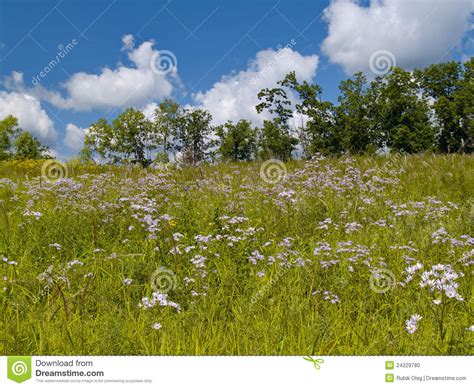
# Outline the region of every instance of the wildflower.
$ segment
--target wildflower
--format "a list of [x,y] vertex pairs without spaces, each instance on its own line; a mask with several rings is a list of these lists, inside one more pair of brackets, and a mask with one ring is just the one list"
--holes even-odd
[[258,260],[264,260],[265,257],[257,250],[252,252],[251,256],[248,258],[251,263],[251,264],[256,265]]
[[406,321],[406,329],[409,334],[413,334],[417,329],[417,324],[422,318],[423,317],[417,314],[413,314],[415,315],[411,315],[410,319]]
[[265,276],[265,272],[263,271],[261,271],[257,273],[257,276],[261,278],[261,277]]
[[66,268],[69,269],[70,269],[76,266],[82,266],[83,264],[82,262],[76,259],[76,260],[71,261],[67,264]]
[[162,325],[159,323],[154,323],[152,326],[152,327],[154,330],[158,330],[162,328]]
[[468,330],[472,332],[474,332],[474,325],[473,325],[468,328],[465,329]]
[[138,306],[141,308],[146,309],[148,309],[153,307],[157,304],[161,306],[169,306],[175,308],[179,313],[181,309],[180,305],[175,302],[167,300],[168,297],[167,294],[163,294],[158,292],[154,292],[151,299],[147,297],[142,298],[141,304],[140,302]]
[[127,279],[123,279],[122,283],[127,286],[131,285],[133,281],[132,279],[126,278]]
[[57,249],[55,250],[61,250],[62,247],[61,246],[59,243],[52,243],[54,244],[49,244],[50,247],[53,247]]

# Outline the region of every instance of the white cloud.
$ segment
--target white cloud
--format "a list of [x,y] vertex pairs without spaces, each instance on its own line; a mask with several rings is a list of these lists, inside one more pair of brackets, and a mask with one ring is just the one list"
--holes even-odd
[[129,35],[124,35],[122,38],[123,48],[122,46],[122,51],[131,50],[133,49],[134,45],[134,38],[132,34],[127,34]]
[[215,83],[208,91],[196,93],[193,97],[197,107],[209,110],[213,116],[214,124],[222,124],[229,120],[236,121],[243,119],[251,120],[255,125],[261,125],[263,119],[268,118],[268,115],[256,113],[255,106],[259,103],[257,95],[262,89],[276,87],[278,81],[282,79],[290,72],[294,70],[299,80],[309,81],[315,76],[319,59],[317,55],[303,56],[291,48],[287,47],[276,51],[269,49],[258,52],[255,59],[250,62],[248,68],[244,71],[222,77],[220,81]]
[[146,118],[146,119],[151,120],[155,119],[154,118],[154,113],[156,109],[158,106],[158,104],[153,102],[146,105],[142,110],[142,112]]
[[341,65],[349,75],[357,71],[369,71],[369,57],[378,50],[387,50],[394,54],[397,66],[409,68],[420,67],[442,60],[451,48],[458,46],[460,37],[472,27],[470,20],[474,11],[474,2],[470,0],[372,0],[369,7],[360,6],[356,0],[333,0],[329,7],[325,9],[325,19],[328,23],[328,35],[322,45],[323,52],[328,55],[331,61]]
[[74,152],[79,152],[83,145],[85,136],[87,132],[87,128],[81,128],[69,122],[66,127],[65,137],[63,142],[68,149]]
[[6,89],[11,90],[17,91],[25,89],[24,88],[24,76],[22,72],[14,71],[12,71],[10,75],[5,77],[3,81],[3,85]]
[[0,91],[0,120],[11,114],[15,116],[18,120],[21,128],[29,132],[47,145],[52,145],[56,139],[56,133],[53,122],[41,107],[40,101],[36,98],[26,93],[18,92],[14,92]]
[[166,72],[155,71],[160,60],[165,60],[158,50],[153,49],[154,42],[146,41],[134,49],[133,35],[125,35],[122,40],[124,44],[123,50],[127,52],[129,60],[133,63],[133,67],[119,66],[115,69],[105,68],[98,74],[93,74],[81,72],[73,74],[66,82],[61,85],[66,91],[66,98],[57,92],[48,91],[41,87],[34,88],[35,94],[41,98],[62,109],[72,109],[78,111],[89,111],[95,109],[135,106],[142,106],[151,100],[160,99],[171,95],[175,84],[179,84],[176,63]]

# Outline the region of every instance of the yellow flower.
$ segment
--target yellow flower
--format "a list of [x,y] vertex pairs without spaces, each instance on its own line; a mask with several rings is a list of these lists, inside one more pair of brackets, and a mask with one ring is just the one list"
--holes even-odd
[[178,223],[174,220],[169,220],[169,224],[171,227],[175,227],[177,224]]

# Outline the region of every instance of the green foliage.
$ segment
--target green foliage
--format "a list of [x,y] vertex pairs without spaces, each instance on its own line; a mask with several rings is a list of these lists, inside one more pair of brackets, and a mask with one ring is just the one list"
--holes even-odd
[[190,164],[196,164],[205,160],[209,147],[208,138],[214,129],[211,124],[212,118],[211,114],[207,111],[199,109],[184,109],[177,119],[177,129],[175,134],[175,138],[177,142],[176,149],[182,152],[184,162]]
[[30,159],[35,160],[46,159],[48,158],[47,151],[49,150],[48,147],[42,145],[40,141],[34,137],[28,132],[21,132],[16,138],[14,144],[15,153],[14,158],[17,159]]
[[284,128],[275,121],[264,120],[263,127],[258,129],[258,140],[259,154],[260,158],[265,159],[276,158],[285,161],[291,159],[291,156],[298,143],[297,139],[289,134]]
[[162,153],[163,157],[159,157],[164,161],[168,161],[168,153],[173,150],[171,140],[176,131],[180,114],[180,108],[179,104],[170,99],[164,99],[155,110],[154,115],[154,119],[152,123],[152,128],[155,134],[156,143],[162,146]]
[[371,153],[375,152],[377,148],[375,144],[377,140],[376,126],[373,117],[377,109],[371,104],[370,95],[367,89],[367,78],[361,73],[356,73],[353,79],[342,81],[339,87],[341,94],[338,98],[339,104],[336,108],[336,126],[342,134],[342,148],[352,154],[365,153]]
[[295,106],[296,112],[308,118],[303,129],[302,141],[306,156],[310,157],[318,152],[326,155],[331,154],[337,154],[342,151],[342,147],[340,131],[335,125],[333,104],[327,101],[322,101],[321,97],[322,89],[319,85],[306,82],[299,83],[294,72],[290,72],[279,84],[295,92],[299,100]]
[[250,161],[254,155],[256,147],[256,131],[251,127],[251,123],[246,120],[241,120],[235,124],[229,121],[227,123],[216,128],[216,134],[219,138],[218,142],[219,146],[218,152],[224,160],[235,161]]
[[11,154],[10,149],[12,145],[12,141],[11,139],[15,132],[18,125],[18,120],[14,116],[10,115],[4,119],[0,121],[0,160],[5,160],[10,158]]
[[474,59],[472,58],[463,66],[456,62],[451,62],[432,65],[424,69],[416,70],[415,74],[419,81],[425,95],[433,99],[433,108],[435,112],[435,119],[438,126],[438,138],[437,147],[440,152],[473,152],[474,148],[473,140],[474,134],[472,120],[474,113],[473,103],[474,97],[474,86],[473,75]]
[[292,117],[291,102],[288,97],[287,92],[282,88],[262,89],[257,98],[261,101],[256,107],[257,112],[261,113],[265,110],[273,116],[272,120],[264,120],[263,127],[258,129],[258,138],[259,156],[264,159],[275,158],[286,160],[290,159],[292,153],[299,141],[291,133],[288,121]]
[[429,108],[426,99],[418,96],[420,90],[416,81],[409,72],[399,68],[395,68],[383,78],[379,77],[372,83],[372,103],[376,108],[376,118],[379,134],[378,145],[388,147],[396,152],[413,153],[431,149],[435,144],[434,133],[429,121]]
[[28,132],[18,128],[18,121],[16,117],[10,115],[0,121],[0,160],[19,159],[27,159],[36,160],[50,158],[46,151],[50,150],[37,139]]
[[137,163],[144,167],[148,166],[151,162],[150,151],[154,149],[155,145],[150,141],[150,137],[153,133],[149,122],[142,112],[133,108],[129,108],[122,113],[110,124],[104,119],[100,119],[91,125],[85,139],[82,155],[87,158],[94,153],[115,163]]

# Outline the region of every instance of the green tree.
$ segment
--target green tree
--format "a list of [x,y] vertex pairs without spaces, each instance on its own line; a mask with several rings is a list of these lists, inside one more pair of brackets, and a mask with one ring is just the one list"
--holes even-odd
[[153,142],[151,125],[142,112],[133,108],[128,108],[115,119],[111,125],[104,119],[100,119],[91,125],[85,139],[85,149],[82,154],[89,154],[96,153],[103,158],[108,159],[115,163],[129,162],[139,164],[144,167],[148,166],[152,160],[152,153],[156,146]]
[[168,156],[170,151],[172,151],[172,140],[177,128],[180,115],[180,108],[179,104],[170,99],[166,99],[154,110],[154,119],[152,125],[155,143],[161,145],[163,154],[160,158],[165,161],[169,160]]
[[104,159],[114,162],[118,162],[114,156],[113,142],[114,136],[112,127],[106,120],[102,118],[91,124],[84,140],[84,146],[81,152],[81,157],[85,160],[92,160],[95,154]]
[[461,134],[459,142],[460,143],[459,152],[467,152],[471,153],[474,152],[474,57],[470,57],[472,58],[464,64],[464,66],[460,85],[455,94],[455,101],[460,119]]
[[19,133],[14,142],[14,158],[23,160],[26,159],[31,159],[35,160],[51,158],[46,152],[50,149],[42,144],[38,139],[34,137],[28,132],[23,131]]
[[207,157],[209,148],[211,144],[209,137],[213,130],[211,123],[212,121],[212,116],[208,111],[200,109],[184,109],[175,120],[177,126],[175,135],[176,137],[176,142],[175,149],[182,152],[184,162],[190,164],[196,164],[202,161]]
[[298,141],[291,132],[289,124],[289,120],[293,115],[291,107],[291,102],[288,97],[287,92],[282,88],[267,88],[260,91],[257,98],[261,101],[256,107],[257,112],[260,113],[266,110],[273,116],[272,120],[264,120],[262,128],[258,129],[258,145],[260,150],[259,154],[263,159],[273,157],[285,160],[291,159],[292,152],[296,147]]
[[12,138],[14,134],[18,131],[17,127],[18,125],[18,121],[16,117],[10,115],[0,121],[0,160],[4,160],[9,159],[12,155],[10,151],[12,144]]
[[377,123],[375,132],[379,134],[378,143],[380,147],[388,146],[391,150],[398,152],[414,153],[432,149],[435,143],[435,135],[434,130],[430,123],[429,108],[426,98],[420,95],[420,87],[410,72],[394,67],[391,72],[376,78],[371,84],[370,99],[373,109],[373,116]]
[[235,124],[230,121],[216,128],[216,133],[219,138],[218,142],[219,146],[219,153],[223,159],[233,161],[244,160],[248,161],[251,160],[254,154],[256,146],[256,131],[251,127],[251,123],[246,120],[241,120]]
[[438,128],[438,135],[437,144],[439,152],[454,152],[472,150],[472,129],[471,125],[472,113],[473,88],[472,83],[472,59],[466,63],[464,69],[458,62],[451,62],[431,65],[424,69],[416,70],[415,74],[423,89],[424,94],[433,100],[432,107],[435,113],[435,118]]
[[325,154],[337,154],[342,152],[342,143],[341,132],[336,126],[335,119],[334,106],[331,102],[322,100],[322,88],[317,84],[310,84],[306,81],[298,82],[294,71],[288,74],[284,79],[278,82],[281,86],[289,88],[295,92],[299,100],[295,107],[297,112],[307,118],[306,124],[303,129],[304,147],[307,156],[309,157],[318,152]]
[[369,102],[369,96],[366,89],[367,83],[367,78],[360,72],[355,74],[353,78],[342,81],[339,87],[341,94],[338,98],[339,104],[336,108],[336,126],[342,134],[342,148],[352,154],[363,153],[372,153],[376,151],[376,139],[375,126],[371,116],[371,105]]
[[276,158],[285,161],[291,159],[292,152],[294,151],[299,140],[285,132],[275,121],[264,120],[262,128],[257,129],[258,133],[258,140],[259,156],[263,159]]

